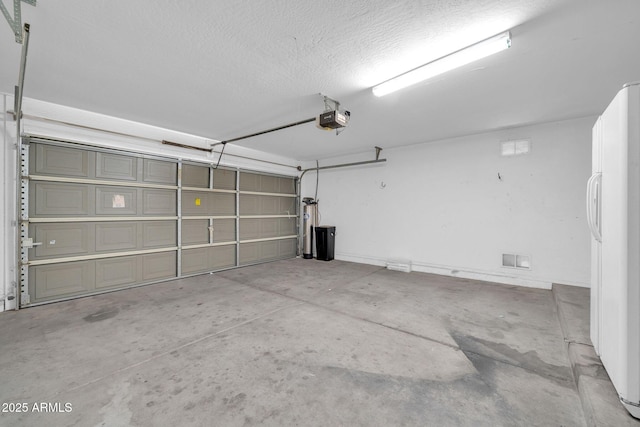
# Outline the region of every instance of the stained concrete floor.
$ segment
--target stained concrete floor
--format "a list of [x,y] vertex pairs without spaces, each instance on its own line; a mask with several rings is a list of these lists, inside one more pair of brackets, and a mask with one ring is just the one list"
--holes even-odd
[[580,396],[587,425],[597,427],[606,427],[610,426],[623,427],[640,427],[640,420],[633,418],[620,402],[618,395],[600,359],[596,354],[590,339],[590,289],[559,285],[554,285],[553,290],[560,322],[567,348],[568,355]]
[[[585,419],[551,292],[420,273],[393,272],[377,267],[337,261],[328,262],[294,259],[207,275],[0,314],[0,403],[27,403],[27,413],[0,413],[0,426],[76,425],[81,426],[396,426],[584,426]],[[34,412],[33,405],[45,402],[53,412]]]

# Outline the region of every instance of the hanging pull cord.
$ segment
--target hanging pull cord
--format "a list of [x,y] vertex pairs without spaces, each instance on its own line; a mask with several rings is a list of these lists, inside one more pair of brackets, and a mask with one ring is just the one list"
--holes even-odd
[[221,151],[215,168],[213,169],[217,169],[219,165],[223,154],[225,149],[226,145],[227,142],[221,142],[221,143],[223,146]]

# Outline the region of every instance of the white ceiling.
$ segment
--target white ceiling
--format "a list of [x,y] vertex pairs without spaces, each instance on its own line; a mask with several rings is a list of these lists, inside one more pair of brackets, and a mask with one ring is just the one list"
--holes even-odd
[[[241,141],[236,144],[305,161],[372,150],[375,145],[387,148],[510,127],[599,114],[623,83],[640,79],[640,0],[401,0],[301,1],[175,0],[39,0],[36,8],[22,2],[23,21],[32,24],[24,96],[216,139],[225,140],[315,116],[325,109],[319,92],[340,101],[352,113],[350,125],[338,136],[307,124]],[[386,79],[504,30],[512,30],[512,48],[425,83],[382,98],[373,97],[370,88]],[[21,46],[16,43],[7,22],[0,22],[0,91],[10,93],[17,82]],[[11,9],[11,0],[1,0]]]

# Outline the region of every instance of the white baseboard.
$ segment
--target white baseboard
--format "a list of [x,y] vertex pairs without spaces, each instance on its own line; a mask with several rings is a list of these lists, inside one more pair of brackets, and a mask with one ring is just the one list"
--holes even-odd
[[377,258],[372,257],[355,255],[347,254],[343,254],[335,253],[335,259],[349,262],[353,262],[363,264],[373,265],[385,267],[387,261]]
[[16,300],[15,298],[11,300],[10,300],[5,297],[0,299],[0,313],[6,311],[14,310],[16,306]]
[[[460,268],[449,266],[436,265],[412,261],[411,266],[412,270],[414,271],[475,280],[491,282],[517,286],[545,289],[551,290],[553,281],[549,281],[526,277],[514,275],[474,270],[466,268]],[[352,262],[386,267],[387,260],[374,257],[340,253],[335,255],[335,259]],[[571,285],[581,286],[577,284],[569,284]],[[561,284],[568,284],[563,282]]]

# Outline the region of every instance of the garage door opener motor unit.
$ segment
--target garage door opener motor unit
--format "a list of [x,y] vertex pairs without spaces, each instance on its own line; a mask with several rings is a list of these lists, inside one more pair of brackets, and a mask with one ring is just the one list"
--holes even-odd
[[318,118],[318,127],[325,129],[337,129],[341,128],[346,127],[349,121],[350,117],[350,112],[346,110],[334,110],[322,113]]

